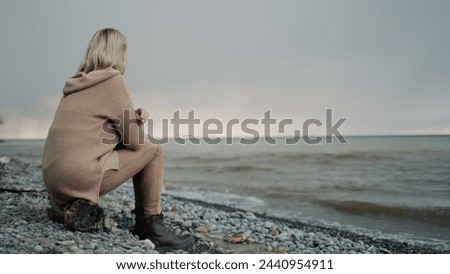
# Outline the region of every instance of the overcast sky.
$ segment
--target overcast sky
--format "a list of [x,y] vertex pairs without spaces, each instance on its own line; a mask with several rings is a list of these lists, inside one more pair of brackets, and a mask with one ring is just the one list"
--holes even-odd
[[94,32],[105,27],[118,28],[128,39],[128,65],[125,77],[129,84],[135,105],[146,108],[155,120],[172,117],[174,111],[180,109],[183,117],[192,109],[200,119],[218,118],[225,122],[232,118],[262,118],[265,111],[270,108],[275,119],[292,118],[298,129],[306,118],[324,118],[326,108],[333,108],[335,120],[342,116],[349,118],[341,128],[342,134],[450,134],[450,1],[286,1],[282,0],[228,1],[48,1],[0,1],[0,113],[5,123],[0,126],[0,138],[45,138],[59,100],[64,82],[75,73],[88,42]]

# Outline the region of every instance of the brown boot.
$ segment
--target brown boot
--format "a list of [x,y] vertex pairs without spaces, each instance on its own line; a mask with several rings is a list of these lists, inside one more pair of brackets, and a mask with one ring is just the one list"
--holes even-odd
[[151,216],[145,217],[142,209],[138,209],[134,211],[136,214],[136,223],[133,229],[132,233],[138,236],[140,240],[146,239],[150,239],[155,245],[155,249],[160,252],[164,252],[168,250],[184,249],[192,246],[195,242],[194,238],[190,235],[176,235],[174,230],[163,222],[164,217],[162,213],[158,215]]

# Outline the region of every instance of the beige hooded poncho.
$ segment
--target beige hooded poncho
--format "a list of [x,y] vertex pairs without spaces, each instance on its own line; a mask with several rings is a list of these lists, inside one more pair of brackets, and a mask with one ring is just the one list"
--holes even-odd
[[120,72],[112,68],[108,68],[87,73],[78,73],[67,81],[63,90],[63,96],[60,102],[46,140],[43,157],[43,178],[50,196],[57,204],[64,204],[72,201],[77,198],[84,199],[99,203],[99,191],[104,171],[111,169],[119,169],[119,161],[118,154],[114,149],[120,138],[121,133],[113,129],[118,120],[122,118],[123,110],[127,109],[134,114],[134,109],[127,86]]

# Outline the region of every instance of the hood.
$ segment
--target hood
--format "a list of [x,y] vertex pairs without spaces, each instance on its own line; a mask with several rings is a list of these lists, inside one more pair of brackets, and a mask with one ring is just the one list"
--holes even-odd
[[63,89],[63,94],[66,95],[79,91],[83,90],[106,80],[121,73],[117,70],[113,69],[111,66],[107,68],[102,70],[96,70],[88,73],[80,72],[76,74],[71,78],[67,80]]

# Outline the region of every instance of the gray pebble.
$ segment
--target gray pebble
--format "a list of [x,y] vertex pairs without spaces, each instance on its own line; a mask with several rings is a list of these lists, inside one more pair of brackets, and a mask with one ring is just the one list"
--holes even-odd
[[75,245],[71,246],[69,248],[70,251],[74,252],[78,250],[79,248]]
[[155,249],[155,246],[151,240],[147,239],[143,240],[142,242],[146,250],[151,250]]
[[193,227],[192,226],[192,221],[184,221],[182,224],[182,226],[186,227],[187,228]]
[[72,240],[68,240],[66,241],[62,241],[58,243],[62,245],[65,246],[71,246],[76,245],[76,242]]
[[36,245],[34,248],[35,251],[39,252],[43,251],[43,247],[39,245]]

